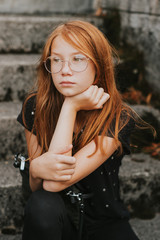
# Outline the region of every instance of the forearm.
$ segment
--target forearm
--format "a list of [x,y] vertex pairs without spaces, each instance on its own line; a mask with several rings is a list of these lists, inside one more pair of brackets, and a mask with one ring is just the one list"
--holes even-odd
[[[72,106],[68,101],[64,101],[60,114],[52,139],[48,150],[54,153],[60,151],[58,150],[68,145],[72,144],[73,133],[76,116],[76,112],[77,113]],[[66,155],[71,155],[71,150],[70,152]]]
[[43,180],[39,178],[33,178],[30,174],[29,183],[30,183],[30,187],[32,191],[33,192],[42,188],[43,182]]
[[34,161],[33,159],[30,163],[30,169],[29,174],[30,172],[29,179],[30,187],[33,192],[37,190],[42,188],[43,181],[42,179],[37,177],[35,174],[35,167],[33,166],[34,164],[33,160]]
[[42,184],[44,189],[48,191],[55,192],[59,192],[67,188],[68,186],[67,182],[66,181],[64,182],[60,182],[50,181],[44,180]]
[[[43,180],[43,188],[48,191],[57,192],[61,191],[65,189],[79,181],[87,176],[100,166],[102,164],[117,150],[121,143],[119,141],[118,145],[114,138],[107,137],[103,137],[103,149],[107,149],[108,150],[103,153],[102,153],[99,147],[95,154],[91,157],[88,157],[95,152],[96,146],[94,140],[93,140],[76,153],[74,156],[76,159],[76,165],[74,173],[71,178],[70,180],[63,182],[59,181],[55,182]],[[98,138],[99,145],[100,143],[101,136],[98,137]]]

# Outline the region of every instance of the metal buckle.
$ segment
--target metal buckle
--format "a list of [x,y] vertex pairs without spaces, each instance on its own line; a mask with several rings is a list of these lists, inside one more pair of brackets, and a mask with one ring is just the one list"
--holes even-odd
[[67,193],[65,194],[70,197],[71,201],[71,203],[75,203],[78,202],[79,204],[81,213],[83,213],[84,206],[83,199],[83,194],[81,193],[76,193],[72,191],[70,191]]
[[20,153],[19,153],[15,155],[14,158],[14,163],[13,164],[15,168],[20,168],[20,169],[22,172],[25,168],[25,164],[26,158]]

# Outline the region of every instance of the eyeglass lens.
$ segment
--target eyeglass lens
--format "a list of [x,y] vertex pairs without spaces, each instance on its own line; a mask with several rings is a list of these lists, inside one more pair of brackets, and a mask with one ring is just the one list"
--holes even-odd
[[56,73],[60,72],[63,66],[64,62],[68,62],[70,69],[74,71],[79,72],[83,71],[87,68],[88,62],[89,59],[85,56],[80,54],[76,55],[74,55],[67,61],[61,59],[57,56],[54,56],[54,55],[47,58],[47,59],[44,63],[47,71],[51,73]]

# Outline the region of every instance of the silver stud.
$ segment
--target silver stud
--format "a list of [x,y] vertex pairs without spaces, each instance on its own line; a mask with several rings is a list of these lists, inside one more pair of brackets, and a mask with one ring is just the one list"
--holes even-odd
[[111,158],[112,159],[114,159],[113,155]]
[[109,206],[110,205],[106,204],[105,207],[108,208]]
[[31,115],[34,115],[34,111],[33,112],[32,110]]
[[103,192],[107,191],[106,190],[106,188],[103,188]]
[[111,172],[109,172],[108,175],[111,175]]
[[113,183],[114,188],[116,185],[116,183]]
[[114,174],[116,171],[117,170],[113,170]]
[[103,175],[103,171],[102,170],[100,174]]

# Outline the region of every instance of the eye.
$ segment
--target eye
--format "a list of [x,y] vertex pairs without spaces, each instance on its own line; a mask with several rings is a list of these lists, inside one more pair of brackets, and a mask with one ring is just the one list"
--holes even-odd
[[61,59],[58,57],[52,57],[52,61],[53,63],[57,63],[61,62]]
[[73,55],[72,61],[75,62],[80,62],[86,60],[86,57],[83,55],[75,55],[74,57]]

